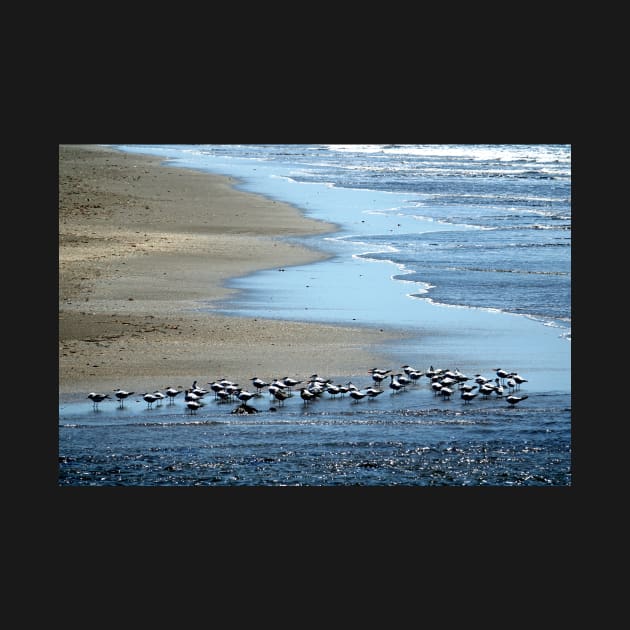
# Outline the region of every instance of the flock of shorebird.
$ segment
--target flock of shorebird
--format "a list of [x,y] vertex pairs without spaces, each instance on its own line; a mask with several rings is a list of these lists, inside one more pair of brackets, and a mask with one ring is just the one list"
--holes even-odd
[[[342,385],[314,374],[303,380],[286,377],[268,382],[255,376],[250,379],[252,392],[227,379],[208,382],[209,389],[198,386],[196,379],[190,388],[185,389],[181,386],[167,387],[164,391],[146,392],[141,396],[149,408],[167,398],[171,405],[180,394],[184,394],[184,401],[191,414],[206,404],[204,396],[213,395],[217,402],[241,402],[232,413],[257,413],[256,409],[248,404],[251,399],[261,397],[265,387],[273,403],[284,405],[285,400],[293,396],[296,387],[305,406],[326,394],[332,398],[347,395],[356,403],[365,398],[374,399],[385,392],[383,384],[389,379],[387,385],[393,395],[419,383],[424,376],[436,396],[449,400],[457,391],[464,404],[468,404],[478,396],[485,400],[492,396],[505,399],[511,408],[529,396],[516,394],[522,384],[529,381],[515,372],[508,372],[502,369],[494,369],[496,376],[487,378],[479,374],[469,377],[459,371],[430,367],[426,372],[404,364],[399,372],[393,373],[391,369],[372,368],[368,372],[373,382],[370,386],[360,388],[349,382]],[[88,396],[96,410],[102,400],[111,399],[109,394],[91,392]],[[122,408],[125,400],[136,392],[117,389],[113,393]],[[275,406],[270,406],[270,410],[276,410]]]

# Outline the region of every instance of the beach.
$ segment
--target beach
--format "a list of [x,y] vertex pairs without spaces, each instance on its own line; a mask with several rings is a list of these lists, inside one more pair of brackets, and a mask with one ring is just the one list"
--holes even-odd
[[192,170],[162,165],[161,158],[126,153],[97,145],[59,145],[59,396],[84,396],[89,392],[110,392],[118,387],[140,393],[177,385],[188,387],[196,379],[202,386],[215,379],[228,378],[246,386],[254,375],[267,379],[289,376],[303,378],[317,371],[326,376],[365,376],[367,370],[387,360],[383,343],[405,337],[402,332],[363,326],[354,327],[227,315],[212,312],[212,304],[230,297],[236,290],[225,287],[226,281],[266,269],[282,274],[284,268],[325,259],[326,254],[286,241],[284,237],[332,233],[337,226],[308,218],[293,206],[258,195],[234,190],[235,179]]
[[[63,486],[559,486],[572,484],[570,286],[570,154],[565,147],[259,145],[59,145],[59,388],[57,484]],[[327,388],[308,400],[295,390],[288,398],[263,389],[244,410],[236,396],[207,394],[200,409],[186,404],[183,395],[162,402],[142,394],[228,379],[251,391],[255,375],[266,381],[288,377],[305,382],[315,373],[340,385],[351,382],[360,390],[357,396]],[[471,399],[446,381],[450,371],[475,390]],[[375,367],[391,371],[377,391],[368,370]],[[134,393],[119,402],[113,393],[118,387]],[[403,387],[395,372],[418,376]],[[88,398],[90,391],[110,395],[99,404]]]

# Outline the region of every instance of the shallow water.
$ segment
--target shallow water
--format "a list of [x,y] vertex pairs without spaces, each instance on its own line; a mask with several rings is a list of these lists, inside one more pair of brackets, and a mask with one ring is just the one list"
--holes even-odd
[[182,401],[147,408],[145,401],[128,399],[123,409],[115,401],[104,401],[95,412],[90,401],[70,400],[59,405],[59,485],[88,486],[130,485],[259,486],[281,485],[302,486],[359,485],[371,486],[496,485],[571,485],[571,418],[570,397],[562,393],[534,393],[513,408],[497,397],[465,403],[456,395],[448,401],[434,395],[426,381],[394,394],[387,390],[375,399],[356,402],[346,396],[333,398],[326,394],[306,406],[297,394],[278,406],[266,392],[250,402],[260,413],[249,415],[231,414],[237,403],[218,403],[206,395],[206,405],[192,415]]
[[232,175],[241,179],[240,188],[292,203],[311,217],[339,224],[339,231],[331,238],[316,237],[309,241],[339,257],[351,255],[393,263],[409,282],[417,285],[408,291],[438,303],[493,309],[538,317],[556,324],[564,335],[570,335],[571,295],[571,147],[567,145],[166,145],[120,147],[127,151],[142,151],[166,157],[171,164]]

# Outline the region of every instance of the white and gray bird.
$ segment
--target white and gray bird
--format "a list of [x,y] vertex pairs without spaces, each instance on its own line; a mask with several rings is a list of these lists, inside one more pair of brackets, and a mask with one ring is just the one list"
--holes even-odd
[[122,407],[125,399],[129,396],[134,394],[134,392],[132,391],[128,391],[118,388],[120,389],[113,390],[116,397],[120,402],[120,406]]
[[392,392],[393,394],[398,392],[404,388],[404,385],[398,380],[399,374],[394,374],[396,375],[390,375],[390,382],[389,387],[393,390]]
[[[290,394],[286,392],[279,388],[278,388],[273,391],[273,395],[276,400],[278,400],[280,405],[283,405],[285,400],[290,397]],[[271,387],[270,386],[269,391],[271,391]]]
[[166,394],[169,398],[169,403],[173,403],[176,396],[182,393],[183,389],[180,385],[178,388],[173,388],[175,387],[168,386],[165,391]]
[[513,379],[516,384],[516,389],[520,389],[521,384],[527,382],[528,382],[528,380],[522,377],[517,373],[516,372],[512,372],[509,376]]
[[297,385],[302,383],[302,380],[299,380],[286,376],[282,379],[281,378],[281,383],[289,390],[287,391],[292,391],[292,388]]
[[195,401],[200,401],[203,396],[201,396],[188,389],[186,389],[184,398],[186,402]]
[[495,389],[495,393],[498,397],[502,397],[504,393],[504,388],[502,384],[501,385],[500,380],[497,376],[495,379],[496,384]]
[[362,399],[366,397],[368,394],[357,389],[353,389],[349,391],[349,395],[353,398],[354,402],[357,403]]
[[161,401],[165,399],[166,397],[166,395],[161,392],[156,390],[153,394],[153,396],[155,396],[157,400],[156,402],[161,405]]
[[147,408],[151,408],[154,402],[155,402],[161,399],[153,394],[144,392],[143,396],[143,400],[148,403],[147,404]]
[[248,401],[252,398],[256,396],[256,394],[252,392],[250,392],[246,390],[240,390],[242,391],[238,392],[237,397],[241,401],[246,403]]
[[511,375],[507,372],[507,371],[500,368],[496,368],[495,370],[497,377],[499,377],[500,378],[502,383],[504,383],[506,378]]
[[437,395],[438,395],[443,386],[439,381],[435,381],[431,383],[431,388],[436,396]]
[[528,395],[521,396],[509,395],[505,400],[509,403],[510,407],[513,407],[518,403],[528,398]]
[[484,398],[488,398],[495,390],[497,385],[492,385],[488,382],[489,383],[485,383],[479,388],[479,392]]
[[190,410],[191,414],[196,413],[197,410],[203,406],[203,403],[199,400],[188,400],[186,404],[188,409]]
[[197,386],[197,380],[194,380],[192,384],[191,391],[196,395],[201,397],[208,393],[208,390],[205,389]]
[[370,387],[365,390],[366,394],[368,395],[369,399],[373,399],[384,392],[384,390],[382,389],[376,388],[374,387]]
[[314,400],[317,396],[318,395],[314,393],[304,386],[303,388],[300,388],[300,395],[304,402],[304,404],[306,404]]
[[109,394],[105,394],[92,392],[88,394],[87,398],[92,400],[93,404],[93,408],[97,409],[99,403],[106,399],[109,399]]
[[257,391],[257,393],[261,393],[261,390],[265,387],[269,386],[270,383],[267,382],[260,378],[256,377],[252,377],[250,380]]

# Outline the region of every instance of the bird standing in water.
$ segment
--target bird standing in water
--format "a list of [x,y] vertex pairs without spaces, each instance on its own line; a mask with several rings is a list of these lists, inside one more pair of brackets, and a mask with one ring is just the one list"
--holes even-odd
[[203,406],[203,403],[198,400],[189,400],[186,404],[191,413],[191,415],[196,412],[199,408]]
[[144,393],[143,396],[143,400],[148,403],[147,404],[147,408],[151,408],[152,404],[158,400],[160,398],[150,393]]
[[358,389],[354,390],[349,390],[349,394],[354,400],[354,402],[357,402],[368,395],[367,393],[359,391]]
[[133,390],[131,392],[123,390],[119,388],[120,389],[114,390],[113,390],[117,399],[120,401],[120,405],[122,408],[125,399],[129,396],[134,394]]
[[91,392],[87,397],[88,398],[92,400],[93,404],[93,408],[96,409],[98,408],[98,405],[102,400],[110,398],[108,394],[104,394]]
[[515,405],[523,400],[527,399],[528,397],[527,395],[521,396],[509,395],[505,400],[509,403],[510,407],[514,407]]
[[528,380],[522,377],[517,373],[516,372],[512,372],[509,376],[512,378],[516,385],[516,389],[520,389],[520,385],[523,383],[528,382]]
[[312,392],[307,388],[300,388],[300,395],[304,402],[304,404],[306,404],[310,402],[316,398],[317,396],[316,394]]
[[183,391],[182,387],[176,388],[169,386],[165,391],[166,394],[169,398],[169,402],[170,404],[174,403],[174,398]]
[[470,403],[470,401],[474,399],[478,394],[478,392],[468,391],[462,391],[461,396],[461,397],[464,401],[464,403]]

